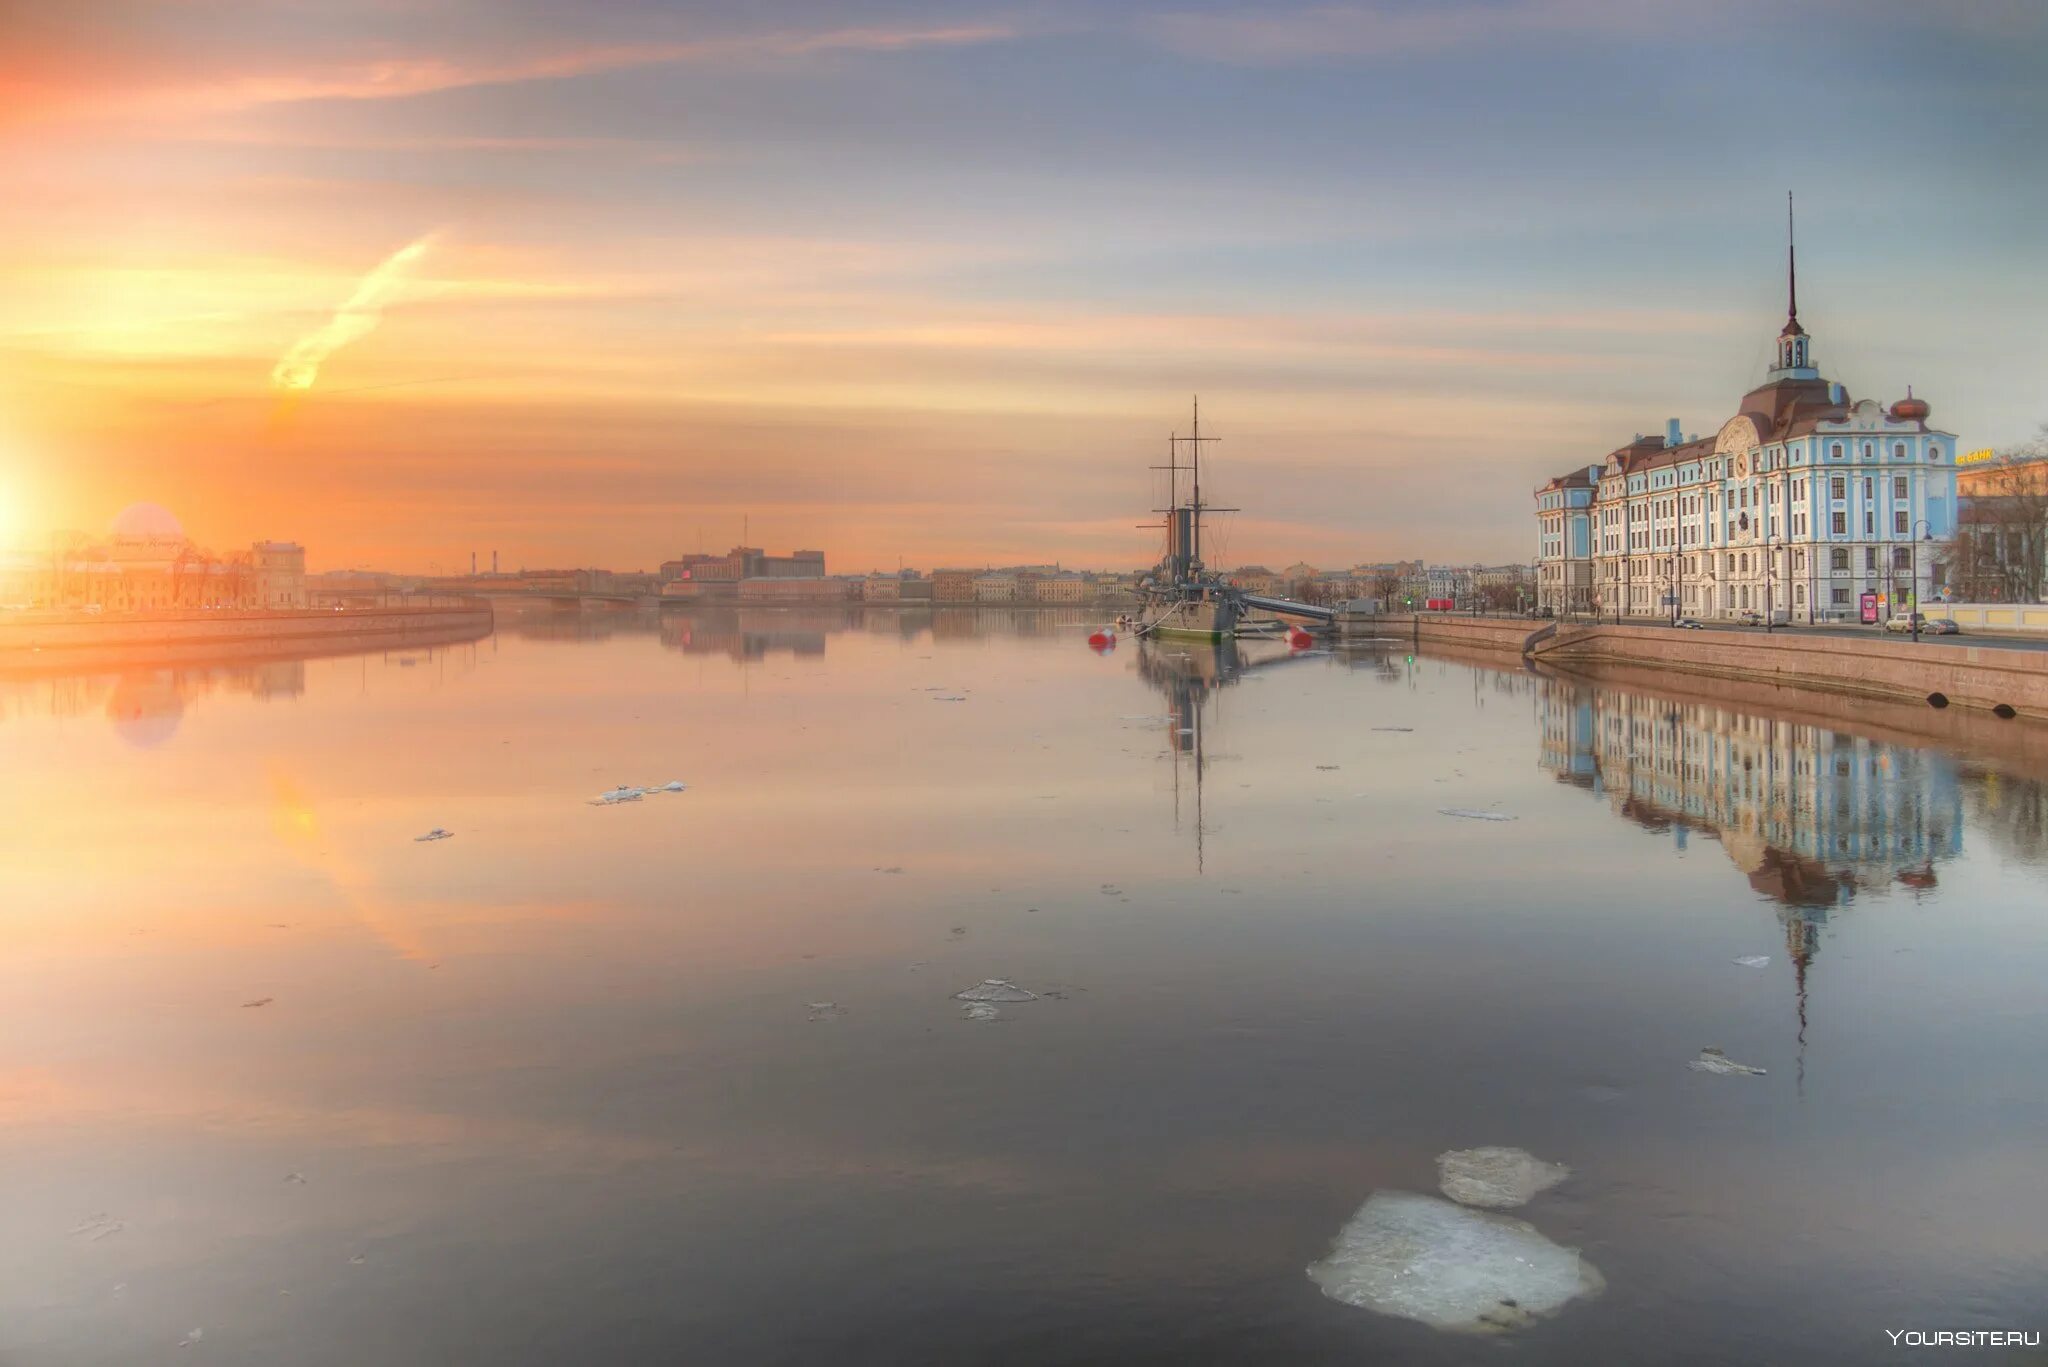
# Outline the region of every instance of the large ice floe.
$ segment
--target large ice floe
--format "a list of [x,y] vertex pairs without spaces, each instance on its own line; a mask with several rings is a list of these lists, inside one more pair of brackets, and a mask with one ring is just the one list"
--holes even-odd
[[954,994],[955,999],[968,1002],[1022,1002],[1036,1000],[1038,994],[1022,988],[1009,980],[992,978],[984,979],[981,983]]
[[1439,1184],[1445,1195],[1464,1205],[1499,1209],[1521,1206],[1540,1193],[1560,1183],[1571,1174],[1566,1165],[1546,1162],[1523,1150],[1509,1147],[1483,1147],[1447,1152],[1438,1156]]
[[1576,1250],[1556,1244],[1525,1221],[1410,1192],[1382,1191],[1372,1194],[1339,1233],[1329,1254],[1306,1270],[1325,1295],[1344,1304],[1417,1321],[1445,1331],[1494,1334],[1521,1329],[1555,1313],[1576,1298],[1597,1295],[1605,1280]]

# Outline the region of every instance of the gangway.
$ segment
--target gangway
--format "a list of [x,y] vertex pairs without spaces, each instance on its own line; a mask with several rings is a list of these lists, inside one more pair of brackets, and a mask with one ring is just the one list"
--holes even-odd
[[1310,618],[1325,623],[1334,622],[1338,615],[1337,609],[1329,606],[1309,604],[1290,600],[1240,592],[1239,599],[1243,606],[1271,612]]

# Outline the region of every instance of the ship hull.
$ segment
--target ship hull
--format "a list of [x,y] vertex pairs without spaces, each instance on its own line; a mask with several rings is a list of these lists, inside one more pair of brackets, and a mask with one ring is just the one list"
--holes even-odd
[[1234,638],[1237,616],[1232,603],[1207,597],[1166,602],[1149,615],[1152,619],[1142,634],[1163,639],[1215,642]]

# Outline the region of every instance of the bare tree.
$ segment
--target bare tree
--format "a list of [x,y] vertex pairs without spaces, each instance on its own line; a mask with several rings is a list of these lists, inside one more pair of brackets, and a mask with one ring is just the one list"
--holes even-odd
[[1374,572],[1371,581],[1375,596],[1380,600],[1381,610],[1385,611],[1393,606],[1393,601],[1400,590],[1402,579],[1399,573],[1390,569],[1381,569]]

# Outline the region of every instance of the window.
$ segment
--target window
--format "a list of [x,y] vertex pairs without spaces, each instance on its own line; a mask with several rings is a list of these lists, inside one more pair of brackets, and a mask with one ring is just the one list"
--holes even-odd
[[1862,484],[1862,493],[1865,500],[1871,499],[1874,495],[1874,480],[1870,477],[1864,477]]
[[1903,501],[1909,498],[1908,481],[1906,476],[1894,476],[1893,483],[1893,496],[1895,500]]
[[1841,443],[1836,442],[1831,444],[1829,455],[1831,459],[1840,460],[1843,455],[1843,448]]
[[1903,460],[1907,458],[1907,449],[1906,444],[1902,442],[1895,443],[1893,455],[1895,460]]
[[1836,476],[1831,478],[1831,498],[1835,500],[1844,500],[1847,495],[1847,485],[1845,477]]
[[1866,441],[1862,447],[1862,458],[1867,461],[1874,458],[1874,448],[1873,443]]
[[1801,549],[1794,552],[1794,565],[1796,570],[1804,571],[1806,564],[1805,552]]
[[1874,510],[1866,507],[1864,521],[1864,532],[1866,536],[1874,535]]
[[1849,590],[1845,587],[1834,587],[1831,591],[1831,602],[1836,607],[1846,607],[1849,601]]
[[1912,560],[1912,550],[1907,547],[1895,547],[1892,553],[1892,565],[1895,570],[1906,570],[1911,568]]
[[1842,511],[1836,511],[1831,514],[1832,533],[1838,536],[1846,534],[1846,513]]
[[1873,571],[1878,568],[1877,547],[1865,547],[1865,571]]
[[1831,552],[1831,569],[1838,572],[1846,572],[1849,568],[1849,550],[1845,548],[1833,548]]
[[1929,459],[1933,461],[1941,461],[1943,453],[1938,444],[1930,444],[1929,451]]
[[1908,524],[1909,512],[1903,508],[1894,511],[1893,524],[1893,530],[1896,535],[1908,535]]
[[1804,605],[1806,592],[1804,583],[1795,585],[1795,602],[1802,606]]

